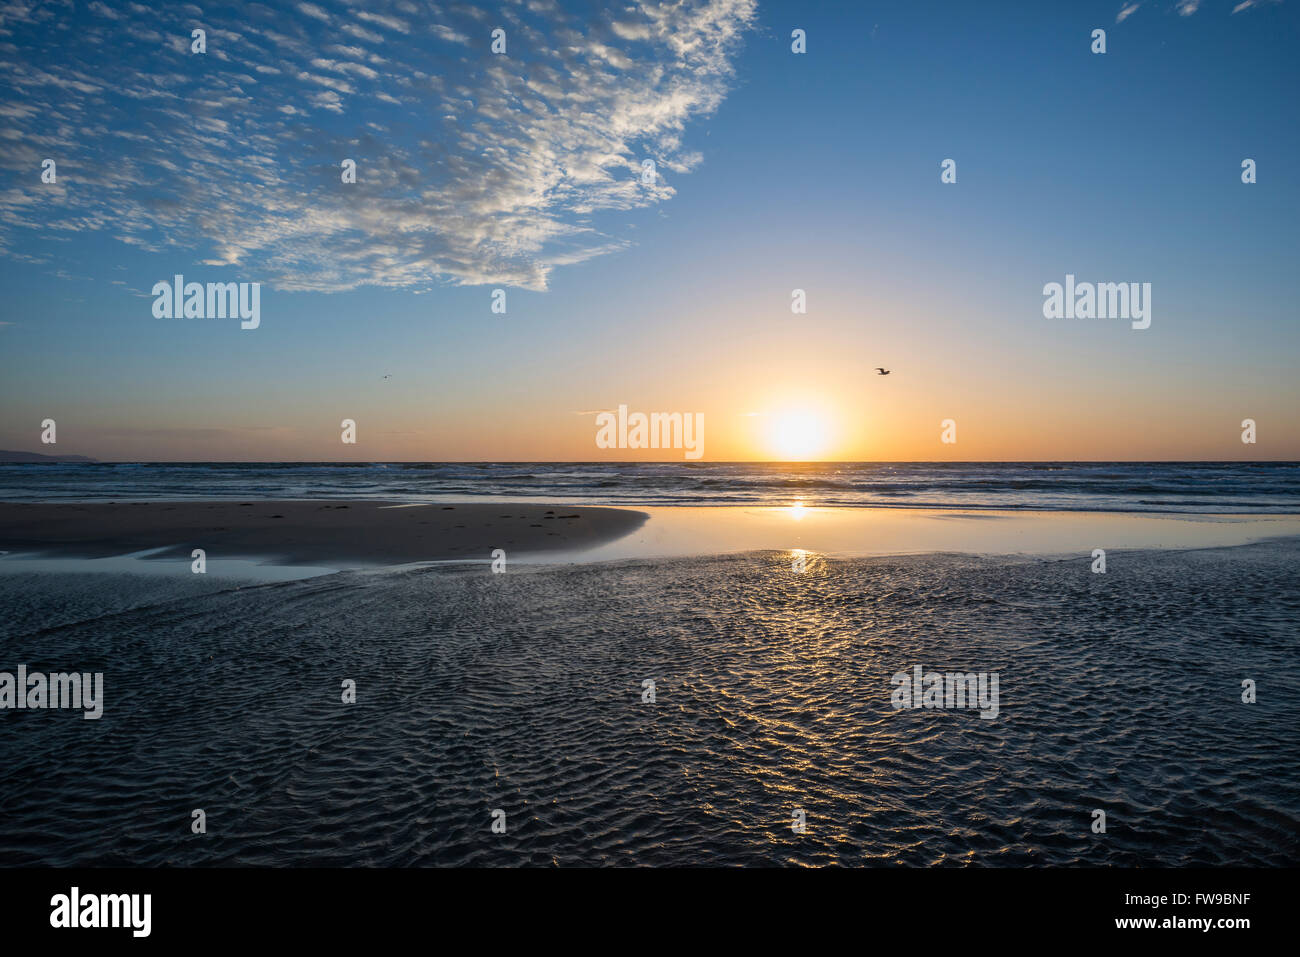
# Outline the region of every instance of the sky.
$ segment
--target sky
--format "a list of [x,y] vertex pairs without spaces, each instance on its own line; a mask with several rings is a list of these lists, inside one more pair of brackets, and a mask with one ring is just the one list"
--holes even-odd
[[[1300,460],[1297,301],[1299,17],[1293,0],[1188,0],[1060,4],[707,2],[584,4],[537,0],[490,5],[322,0],[257,4],[3,3],[0,21],[0,447],[123,461],[682,460],[682,450],[598,448],[596,413],[617,408],[704,416],[703,460]],[[180,273],[187,282],[261,283],[259,327],[242,330],[238,318],[156,317],[154,287]],[[1115,318],[1045,318],[1044,285],[1076,281],[1151,284],[1149,329]],[[41,444],[43,420],[57,422],[57,445]],[[1256,421],[1257,442],[1240,441],[1244,419]],[[1242,183],[1242,160],[1254,159],[1257,182]],[[356,444],[342,442],[342,419],[355,421]],[[355,160],[356,182],[343,183],[343,160]],[[804,30],[806,53],[792,51],[793,30]],[[1106,53],[1092,53],[1096,29],[1105,30]],[[55,160],[55,182],[42,182],[44,160]]]

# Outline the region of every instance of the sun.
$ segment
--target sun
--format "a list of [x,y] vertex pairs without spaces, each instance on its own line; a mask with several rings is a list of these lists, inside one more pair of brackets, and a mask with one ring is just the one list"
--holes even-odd
[[827,447],[828,431],[825,421],[818,415],[805,411],[787,411],[778,414],[773,418],[769,440],[773,449],[783,458],[800,461],[812,459]]

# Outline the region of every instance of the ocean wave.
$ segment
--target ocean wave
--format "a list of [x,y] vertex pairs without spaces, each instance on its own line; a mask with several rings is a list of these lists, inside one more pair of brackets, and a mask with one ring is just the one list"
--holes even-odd
[[1300,513],[1300,467],[1295,463],[673,463],[140,463],[0,465],[0,500],[126,500],[235,497],[358,498],[423,501],[460,497],[520,497],[557,502],[633,505],[788,505],[797,499],[806,505],[1112,511],[1210,511]]

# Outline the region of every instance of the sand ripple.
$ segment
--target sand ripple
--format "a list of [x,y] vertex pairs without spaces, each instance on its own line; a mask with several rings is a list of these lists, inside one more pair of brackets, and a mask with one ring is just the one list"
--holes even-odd
[[[1,576],[3,668],[104,670],[107,713],[97,722],[66,713],[0,712],[0,860],[4,864],[499,865],[514,864],[1300,865],[1300,772],[1297,768],[1296,545],[1268,544],[1224,551],[1110,554],[1108,575],[1090,575],[1088,562],[926,556],[811,563],[796,576],[786,554],[565,567],[352,573],[238,590],[104,576]],[[986,722],[973,711],[893,711],[888,677],[915,664],[947,670],[1000,672],[1001,716]],[[1257,679],[1260,702],[1240,704],[1241,678]],[[339,703],[341,679],[358,681],[358,704]],[[209,834],[190,834],[191,809],[206,810]],[[1090,833],[1093,808],[1107,810],[1108,834]],[[490,833],[493,808],[506,810],[507,834]],[[792,809],[807,811],[807,833],[790,832]],[[642,679],[655,679],[657,704],[641,703]]]

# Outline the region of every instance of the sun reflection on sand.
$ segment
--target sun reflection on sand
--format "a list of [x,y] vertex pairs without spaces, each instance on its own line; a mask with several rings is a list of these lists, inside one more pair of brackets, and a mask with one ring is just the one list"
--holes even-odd
[[[708,555],[774,549],[787,553],[796,548],[823,556],[948,552],[1089,557],[1097,539],[1121,549],[1222,547],[1286,535],[1300,535],[1300,515],[1218,515],[932,509],[821,507],[799,499],[785,506],[707,507],[651,506],[639,509],[649,520],[630,534],[595,548],[572,553],[573,560],[598,561],[653,557]],[[539,553],[537,561],[555,561],[557,553]]]

